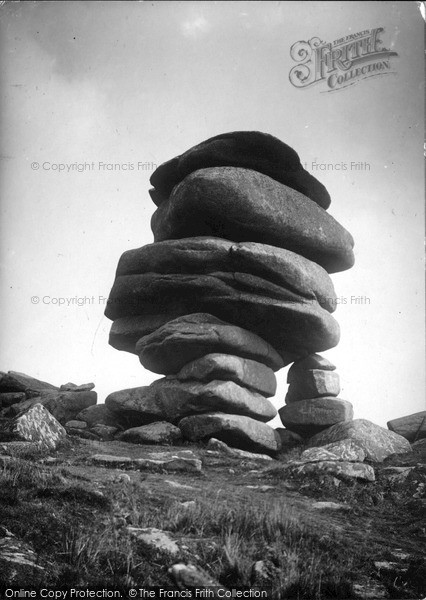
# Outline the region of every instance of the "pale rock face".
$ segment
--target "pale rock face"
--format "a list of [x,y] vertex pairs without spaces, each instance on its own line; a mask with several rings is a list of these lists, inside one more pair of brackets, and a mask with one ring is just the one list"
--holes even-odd
[[313,436],[309,441],[309,446],[322,446],[350,438],[360,445],[365,452],[367,459],[377,462],[381,462],[388,456],[392,454],[402,454],[407,452],[411,452],[411,445],[405,438],[397,434],[387,430],[365,419],[357,419],[355,420],[336,424],[329,428]]
[[0,438],[3,441],[25,441],[38,443],[41,446],[53,449],[66,437],[66,431],[62,426],[50,413],[42,404],[34,404],[23,413],[3,424],[0,433]]

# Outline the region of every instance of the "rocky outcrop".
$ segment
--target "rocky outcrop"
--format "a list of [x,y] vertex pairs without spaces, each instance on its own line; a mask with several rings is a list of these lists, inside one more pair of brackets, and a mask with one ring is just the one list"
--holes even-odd
[[[145,387],[114,392],[106,400],[107,409],[133,426],[141,427],[160,420],[179,426],[185,439],[204,440],[214,437],[241,450],[274,453],[280,448],[282,436],[286,446],[301,442],[298,434],[307,437],[353,416],[351,404],[338,398],[340,383],[334,365],[316,353],[336,346],[341,332],[332,315],[338,302],[329,274],[350,268],[354,260],[352,236],[326,211],[330,201],[326,189],[303,169],[295,151],[272,136],[256,132],[235,132],[211,138],[159,167],[151,176],[151,198],[158,207],[151,220],[155,243],[125,252],[120,259],[105,313],[113,321],[109,343],[116,348],[137,354],[143,367],[168,377]],[[267,399],[277,392],[274,372],[291,363],[288,394],[280,415],[286,428],[281,435],[265,423],[275,416],[275,410]]]
[[323,446],[332,443],[348,439],[354,440],[364,451],[367,459],[376,462],[381,462],[387,457],[393,454],[402,454],[411,451],[410,443],[403,437],[393,432],[387,430],[365,419],[357,419],[355,420],[336,424],[312,437],[309,441],[309,446]]
[[388,421],[387,425],[388,429],[402,436],[412,443],[422,439],[426,438],[426,411],[415,413],[410,415]]

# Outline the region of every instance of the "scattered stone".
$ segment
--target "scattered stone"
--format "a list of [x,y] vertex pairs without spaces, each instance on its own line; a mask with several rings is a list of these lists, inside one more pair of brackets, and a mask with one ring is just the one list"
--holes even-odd
[[197,236],[215,236],[240,242],[249,241],[273,245],[295,252],[319,264],[330,273],[346,270],[354,265],[353,238],[340,224],[323,209],[298,192],[258,172],[237,168],[224,167],[203,169],[190,174],[173,190],[169,199],[158,207],[150,221],[156,243],[164,240]]
[[246,485],[245,487],[249,489],[255,489],[260,491],[261,492],[266,492],[271,490],[276,489],[275,486],[267,485]]
[[267,365],[275,371],[284,366],[283,360],[272,346],[255,334],[220,320],[208,314],[196,313],[170,321],[153,333],[140,339],[136,347],[142,364],[149,370],[159,373],[171,374],[176,373],[189,362],[213,352],[237,355],[246,358],[252,359]]
[[74,420],[72,420],[65,423],[65,427],[67,428],[82,429],[86,429],[87,427],[87,423],[84,421]]
[[121,420],[119,415],[110,411],[105,404],[96,404],[84,409],[76,415],[76,419],[80,421],[85,421],[90,429],[94,426],[101,425],[122,429],[124,425],[124,420]]
[[426,438],[426,411],[423,411],[388,421],[387,425],[388,429],[402,436],[411,442]]
[[306,399],[310,399],[327,396],[337,397],[340,392],[340,379],[338,374],[334,371],[329,371],[317,369],[297,371],[289,373],[287,380],[290,384],[285,400],[286,404]]
[[196,507],[196,502],[193,500],[190,501],[180,502],[181,507],[187,509],[192,509]]
[[[326,460],[340,460],[352,462],[363,462],[366,456],[365,452],[357,442],[350,438],[336,443],[329,444],[319,447],[309,448],[302,453],[300,459],[305,461]],[[333,454],[336,458],[328,458]]]
[[251,570],[250,578],[250,582],[253,587],[271,587],[274,581],[278,580],[278,577],[280,573],[279,569],[271,561],[267,560],[260,560],[253,563]]
[[120,430],[116,427],[99,424],[100,425],[95,425],[91,427],[90,432],[94,434],[103,441],[112,441]]
[[160,165],[152,174],[150,180],[155,189],[154,194],[150,193],[154,202],[158,205],[168,197],[176,185],[192,172],[209,167],[221,167],[225,166],[240,167],[254,170],[264,174],[300,192],[327,210],[331,201],[328,193],[324,186],[303,168],[297,153],[290,147],[273,136],[261,132],[251,131],[238,131],[219,135],[202,142],[176,157]]
[[331,510],[336,511],[341,510],[346,511],[350,510],[350,506],[344,504],[332,502],[333,501],[317,501],[312,504],[312,508],[316,510]]
[[0,394],[0,408],[4,408],[23,401],[27,398],[25,392],[5,392]]
[[133,459],[129,457],[120,457],[100,454],[94,455],[90,459],[93,464],[110,468],[123,469],[123,468],[140,470],[151,469],[157,471],[169,471],[200,472],[202,467],[201,460],[190,458],[184,458],[176,456],[171,456],[168,458],[159,460],[148,458]]
[[199,380],[205,382],[209,382],[213,380],[218,380],[231,381],[255,391],[267,397],[274,396],[276,392],[277,383],[275,375],[272,369],[261,363],[256,361],[226,354],[209,354],[187,364],[177,373],[176,378],[181,381],[192,380]]
[[404,483],[408,476],[415,467],[411,466],[412,467],[388,467],[384,468],[381,472],[381,476],[386,478],[389,482],[394,483],[400,484]]
[[145,528],[127,527],[127,531],[131,537],[136,538],[138,542],[151,552],[155,552],[174,556],[178,555],[180,551],[179,547],[175,541],[170,538],[170,533],[154,528]]
[[207,445],[208,449],[217,451],[222,452],[230,456],[243,459],[262,460],[272,461],[273,459],[269,455],[263,454],[259,454],[245,451],[240,449],[232,448],[225,443],[221,441],[214,438],[210,438]]
[[67,427],[66,430],[68,435],[76,437],[80,437],[80,438],[89,440],[98,441],[100,440],[99,436],[90,430],[86,429],[74,428]]
[[91,405],[95,405],[97,401],[97,392],[68,392],[42,391],[39,396],[31,398],[18,404],[12,406],[11,408],[16,414],[22,410],[24,410],[37,403],[44,405],[49,412],[63,425],[71,420],[82,420],[77,418],[77,415],[84,409]]
[[360,600],[377,600],[386,599],[390,597],[389,593],[384,585],[378,581],[363,575],[359,575],[354,583],[352,583],[352,593],[354,598]]
[[178,425],[182,432],[183,436],[191,441],[205,440],[214,437],[234,447],[253,452],[265,453],[275,453],[280,449],[281,441],[279,436],[272,427],[266,424],[245,416],[228,414],[217,412],[188,416],[181,420]]
[[350,438],[357,442],[363,449],[366,454],[366,458],[375,462],[382,462],[384,459],[392,454],[403,454],[411,451],[410,443],[404,438],[395,433],[385,429],[365,419],[356,419],[356,420],[338,423],[328,429],[313,436],[309,441],[309,446],[321,446]]
[[121,256],[116,272],[116,276],[150,273],[165,274],[187,274],[244,273],[252,275],[284,288],[292,290],[307,298],[315,298],[321,306],[330,312],[334,312],[336,305],[336,296],[331,279],[325,270],[317,264],[291,251],[273,246],[251,242],[235,243],[229,240],[213,237],[194,237],[190,238],[168,240],[146,245],[140,248],[127,251]]
[[332,397],[322,397],[307,400],[303,400],[283,406],[279,411],[280,418],[285,427],[303,436],[310,436],[330,427],[330,426],[343,421],[348,421],[353,418],[353,409],[352,404],[347,401]]
[[28,398],[37,393],[48,390],[54,391],[58,391],[59,388],[49,383],[37,379],[20,372],[10,371],[6,374],[4,374],[0,381],[0,392],[25,392]]
[[94,389],[95,385],[94,383],[90,383],[78,385],[77,385],[73,383],[69,382],[65,384],[62,384],[59,389],[62,391],[82,392],[86,391],[90,391]]
[[23,412],[13,419],[7,420],[0,422],[0,441],[28,441],[40,444],[40,446],[54,449],[66,436],[66,431],[62,426],[49,412],[45,407],[40,404],[35,404]]
[[289,430],[281,427],[279,427],[274,430],[279,434],[281,440],[281,444],[283,448],[291,448],[300,445],[304,443],[304,438],[295,432]]
[[120,434],[117,439],[130,443],[141,444],[172,444],[180,440],[182,436],[179,428],[168,422],[160,421],[143,426],[131,428]]
[[[200,568],[190,564],[179,563],[172,566],[168,571],[168,573],[172,578],[177,586],[181,590],[190,591],[202,588],[206,592],[210,591],[210,587],[213,594],[219,589],[225,594],[230,592],[217,581]],[[217,598],[220,596],[213,596],[209,595],[208,597]]]
[[326,460],[326,461],[289,464],[289,468],[297,472],[297,473],[306,475],[314,473],[327,473],[340,479],[360,479],[372,482],[375,481],[375,475],[374,470],[371,466],[364,463],[360,463],[341,461],[332,461]]
[[199,489],[189,485],[181,484],[177,482],[169,480],[165,480],[165,484],[166,483],[172,487],[174,488],[181,489],[191,490],[195,490]]

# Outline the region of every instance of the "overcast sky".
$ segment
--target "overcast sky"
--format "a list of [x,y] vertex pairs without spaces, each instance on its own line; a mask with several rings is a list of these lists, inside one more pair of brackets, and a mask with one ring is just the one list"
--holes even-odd
[[[333,200],[329,211],[355,238],[355,267],[332,277],[341,304],[335,314],[343,333],[338,347],[323,354],[336,363],[342,385],[341,397],[353,403],[356,416],[384,425],[387,420],[424,409],[424,327],[423,20],[415,2],[43,2],[7,3],[0,8],[2,121],[1,172],[1,370],[19,370],[53,383],[95,381],[100,403],[114,390],[148,384],[159,376],[144,370],[136,356],[108,347],[109,321],[102,315],[121,252],[153,242],[149,220],[155,208],[147,192],[152,168],[208,137],[232,130],[259,130],[273,134],[296,149],[303,163],[328,189]],[[315,37],[327,42],[380,26],[383,44],[399,56],[391,58],[392,73],[358,81],[346,88],[331,93],[323,82],[300,90],[289,82],[292,44]],[[285,369],[279,373],[279,387],[274,403],[280,408],[286,392]],[[361,162],[370,166],[359,171],[349,165]],[[314,163],[348,168],[314,168]],[[122,165],[110,171],[98,163]],[[366,297],[364,303],[355,303],[351,297]],[[78,171],[72,164],[89,163]]]

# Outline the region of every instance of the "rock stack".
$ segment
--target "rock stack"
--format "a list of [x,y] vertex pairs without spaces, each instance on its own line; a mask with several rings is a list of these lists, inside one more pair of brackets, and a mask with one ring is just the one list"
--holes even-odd
[[108,409],[126,419],[131,428],[164,421],[177,425],[185,438],[193,441],[214,437],[242,449],[273,452],[279,449],[281,436],[267,424],[277,413],[268,398],[276,393],[275,371],[295,361],[289,375],[291,387],[281,417],[287,427],[306,436],[352,416],[349,404],[335,398],[339,392],[338,378],[328,362],[313,353],[334,347],[339,341],[339,327],[331,314],[336,308],[336,296],[329,274],[350,268],[354,261],[352,236],[326,212],[331,200],[325,188],[302,167],[296,151],[272,136],[257,132],[236,132],[213,137],[160,166],[152,175],[150,195],[157,207],[151,222],[155,243],[122,254],[105,313],[113,322],[109,343],[116,348],[137,354],[143,367],[166,376],[149,386],[115,392],[106,399]]

